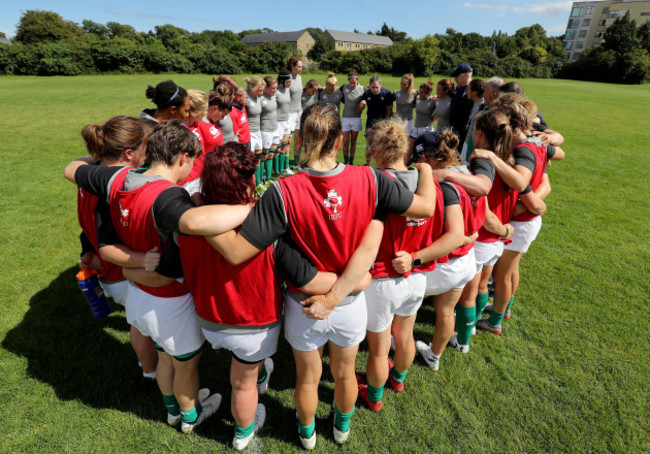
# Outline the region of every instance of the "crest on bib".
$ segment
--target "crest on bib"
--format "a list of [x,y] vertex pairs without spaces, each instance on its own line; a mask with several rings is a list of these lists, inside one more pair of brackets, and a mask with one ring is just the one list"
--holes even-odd
[[129,220],[130,210],[126,209],[123,209],[121,203],[119,203],[120,216],[120,220],[122,224],[127,228],[129,224]]
[[342,206],[343,198],[339,195],[337,193],[334,189],[330,189],[326,197],[323,201],[324,205],[328,208],[333,210],[333,214],[330,214],[329,217],[330,220],[334,220],[341,217],[342,213],[339,212],[339,208]]

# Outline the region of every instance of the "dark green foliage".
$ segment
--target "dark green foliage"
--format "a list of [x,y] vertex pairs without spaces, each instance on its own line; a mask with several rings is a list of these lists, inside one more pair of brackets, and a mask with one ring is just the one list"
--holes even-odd
[[45,42],[57,42],[62,41],[71,42],[81,40],[87,40],[85,33],[78,25],[73,22],[63,20],[61,16],[53,12],[34,10],[27,10],[21,17],[20,23],[18,27],[15,39],[19,42],[25,44],[39,44]]
[[388,37],[395,43],[403,41],[407,39],[407,33],[402,31],[397,30],[394,28],[389,26],[384,22],[380,30],[378,30],[373,34],[377,35],[384,36]]
[[[473,70],[475,76],[483,78],[488,78],[498,74],[498,60],[495,54],[494,54],[489,50],[482,49],[480,50],[476,50],[467,55],[466,61],[469,63]],[[449,72],[444,74],[451,74]]]
[[311,60],[316,61],[320,61],[325,53],[331,50],[331,45],[329,41],[324,37],[324,31],[319,28],[309,27],[305,29],[312,37],[315,41],[314,47],[307,53],[307,57]]

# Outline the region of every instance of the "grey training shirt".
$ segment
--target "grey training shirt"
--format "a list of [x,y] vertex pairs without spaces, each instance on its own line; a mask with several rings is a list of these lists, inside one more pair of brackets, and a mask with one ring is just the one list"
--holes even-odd
[[334,105],[338,112],[340,109],[340,104],[343,98],[343,94],[340,89],[336,89],[333,93],[330,93],[325,89],[321,91],[319,96],[321,101],[325,102],[325,103]]
[[345,84],[341,89],[343,93],[343,100],[344,104],[343,115],[344,118],[359,118],[362,116],[357,112],[357,108],[365,93],[364,87],[358,84],[356,88],[352,89],[349,84]]
[[293,75],[291,78],[292,82],[290,88],[289,87],[291,98],[290,109],[289,109],[291,113],[300,113],[302,110],[301,102],[302,90],[302,79],[299,73],[294,79]]
[[255,133],[260,131],[260,116],[262,111],[261,98],[256,98],[252,96],[249,91],[246,106],[246,110],[248,117],[248,121],[251,133]]
[[413,120],[413,110],[416,105],[416,101],[418,97],[418,91],[413,91],[410,101],[409,98],[409,93],[398,90],[394,92],[394,96],[396,104],[396,113],[402,120],[407,121]]
[[442,132],[444,130],[450,128],[450,121],[449,117],[450,113],[450,104],[452,98],[449,97],[444,99],[436,99],[435,103],[435,107],[434,114],[437,118],[437,124],[436,131]]
[[288,121],[289,117],[290,109],[291,98],[290,89],[278,87],[276,94],[277,110],[277,121]]
[[418,96],[416,100],[415,112],[416,112],[414,127],[419,128],[430,126],[432,123],[432,118],[436,104],[434,100],[430,97],[426,99],[422,99]]
[[261,131],[266,132],[270,132],[274,131],[278,128],[277,117],[277,102],[275,96],[271,96],[261,95],[261,100],[262,110],[260,118],[261,127]]

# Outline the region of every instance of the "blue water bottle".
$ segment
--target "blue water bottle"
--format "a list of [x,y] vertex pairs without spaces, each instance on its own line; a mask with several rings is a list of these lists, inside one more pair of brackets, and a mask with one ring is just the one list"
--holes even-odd
[[92,313],[95,318],[103,318],[112,312],[103,290],[99,282],[96,271],[84,267],[83,266],[76,276],[79,285],[90,307]]

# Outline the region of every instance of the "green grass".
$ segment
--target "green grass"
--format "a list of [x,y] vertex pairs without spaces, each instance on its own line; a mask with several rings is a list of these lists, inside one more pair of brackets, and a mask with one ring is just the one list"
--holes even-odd
[[[553,186],[541,234],[521,263],[522,281],[513,310],[513,319],[506,323],[504,335],[498,338],[480,333],[473,340],[469,356],[447,350],[439,373],[433,373],[417,359],[409,374],[405,394],[386,392],[384,410],[377,415],[358,407],[349,443],[340,449],[331,440],[331,423],[327,416],[334,391],[331,376],[324,373],[317,416],[318,452],[650,452],[648,321],[650,205],[647,201],[650,86],[624,86],[560,80],[523,80],[523,85],[551,126],[564,134],[567,159],[550,169]],[[140,387],[123,311],[98,322],[93,319],[73,281],[79,249],[74,187],[63,180],[62,169],[70,160],[86,153],[79,133],[83,125],[119,114],[137,115],[141,108],[150,106],[143,90],[168,76],[137,75],[133,76],[87,76],[71,78],[0,77],[3,107],[0,111],[0,151],[2,158],[0,238],[0,400],[2,404],[0,452],[226,452],[232,436],[228,376],[229,355],[207,351],[201,362],[201,383],[227,396],[221,410],[193,436],[183,436],[166,426],[159,391]],[[269,393],[262,398],[271,418],[254,448],[263,452],[299,452],[291,391],[295,378],[290,350],[282,340]],[[207,75],[172,75],[174,81],[187,88],[209,89],[212,83]],[[433,310],[424,307],[415,329],[416,338],[427,340],[432,333]],[[362,344],[356,369],[364,373],[367,348]],[[399,78],[384,77],[384,86],[397,89]],[[365,143],[361,134],[356,162],[362,162]],[[315,76],[323,84],[325,74]]]

